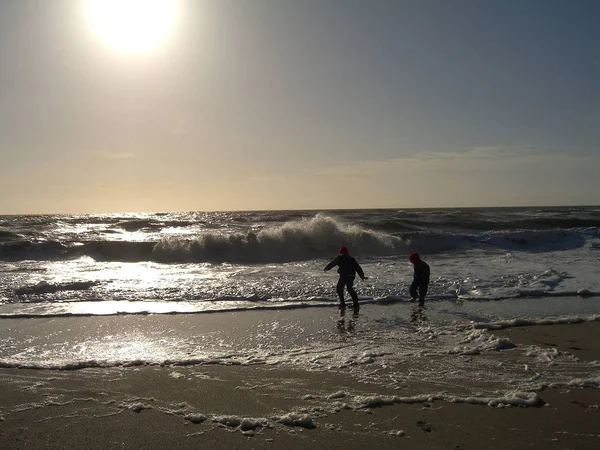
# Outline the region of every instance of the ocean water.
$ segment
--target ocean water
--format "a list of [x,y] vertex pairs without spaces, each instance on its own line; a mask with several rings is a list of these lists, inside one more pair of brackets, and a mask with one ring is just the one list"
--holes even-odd
[[[600,319],[600,207],[514,208],[156,213],[0,216],[0,367],[47,369],[120,368],[143,365],[178,366],[220,364],[288,366],[305,370],[350,372],[371,386],[402,386],[428,378],[432,384],[429,396],[448,390],[465,398],[503,399],[510,404],[531,402],[527,394],[548,385],[600,386],[600,362],[580,362],[571,355],[532,348],[513,354],[514,343],[493,336],[494,329],[533,323],[563,323]],[[338,310],[335,292],[336,273],[322,271],[343,244],[349,248],[369,278],[355,283],[361,305],[360,312]],[[416,250],[431,267],[431,282],[425,308],[410,304],[407,291],[413,275],[407,255]],[[511,362],[497,360],[500,353],[511,354]],[[494,384],[478,382],[492,377]]]

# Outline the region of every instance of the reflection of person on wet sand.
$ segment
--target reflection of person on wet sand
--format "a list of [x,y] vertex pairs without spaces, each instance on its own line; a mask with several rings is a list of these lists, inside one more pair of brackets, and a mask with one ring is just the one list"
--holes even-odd
[[414,306],[411,313],[410,322],[414,322],[418,323],[427,322],[428,320],[427,316],[425,313],[425,306],[419,304]]
[[350,332],[354,332],[355,324],[356,320],[358,319],[359,315],[358,311],[354,311],[351,318],[346,325],[345,315],[346,313],[345,309],[340,309],[340,318],[337,323],[337,328],[340,333]]

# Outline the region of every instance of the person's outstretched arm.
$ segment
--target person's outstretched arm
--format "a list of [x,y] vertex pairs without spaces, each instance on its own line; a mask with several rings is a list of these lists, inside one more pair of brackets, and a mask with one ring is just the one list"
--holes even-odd
[[363,281],[368,277],[365,277],[364,272],[360,265],[356,262],[355,262],[356,264],[355,269],[358,274]]
[[338,264],[338,258],[337,256],[329,263],[328,263],[324,269],[324,271],[328,271],[329,270]]

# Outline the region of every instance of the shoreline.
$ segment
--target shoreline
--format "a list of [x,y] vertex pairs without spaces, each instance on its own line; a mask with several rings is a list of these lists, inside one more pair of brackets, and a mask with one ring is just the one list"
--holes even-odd
[[[210,448],[307,448],[363,448],[369,444],[389,448],[433,449],[506,448],[596,449],[600,444],[600,389],[559,386],[544,389],[536,393],[545,404],[533,407],[497,407],[423,398],[397,402],[385,402],[395,396],[431,392],[426,381],[406,387],[405,392],[392,387],[375,387],[348,375],[326,371],[311,372],[274,365],[150,366],[66,370],[0,369],[0,435],[5,449],[46,448],[69,449],[86,448],[93,449],[138,447],[147,449],[203,447]],[[584,361],[597,361],[600,354],[600,321],[572,324],[538,325],[492,331],[497,337],[508,337],[519,347],[535,345],[570,353]]]

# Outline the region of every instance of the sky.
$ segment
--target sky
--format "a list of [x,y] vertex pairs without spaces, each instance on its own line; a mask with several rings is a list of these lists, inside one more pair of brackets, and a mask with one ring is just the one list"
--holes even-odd
[[0,214],[243,210],[524,206],[531,205],[599,205],[600,197],[600,2],[593,0],[164,0],[167,9],[153,15],[150,3],[162,0],[123,0],[107,26],[91,0],[0,0]]

